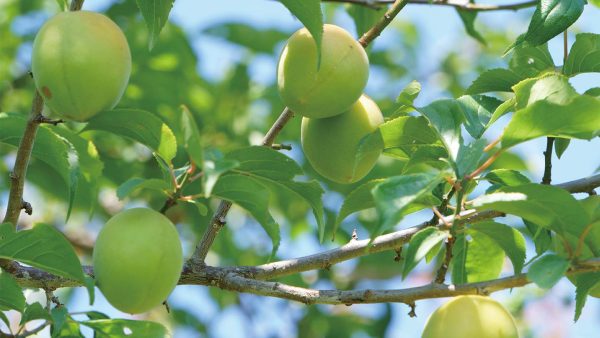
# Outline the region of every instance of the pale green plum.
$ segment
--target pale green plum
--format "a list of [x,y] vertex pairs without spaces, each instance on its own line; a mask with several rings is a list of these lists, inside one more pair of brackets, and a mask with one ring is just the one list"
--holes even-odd
[[111,109],[118,103],[126,88],[131,71],[131,58],[130,51],[126,38],[118,26],[107,17],[101,14],[87,11],[76,11],[57,14],[44,24],[34,39],[32,57],[32,70],[36,86],[49,108],[61,117],[77,121],[85,121],[102,110]]
[[150,209],[142,208],[135,208],[123,211],[111,218],[101,230],[96,241],[93,254],[93,265],[97,285],[105,297],[113,306],[121,311],[132,314],[145,312],[162,303],[176,286],[183,266],[182,249],[178,234],[173,224],[162,214]]
[[512,316],[501,304],[489,297],[474,295],[467,296],[459,296],[449,301],[437,309],[429,318],[427,322],[423,333],[422,338],[518,338],[518,331]]
[[337,115],[349,109],[360,97],[366,85],[369,74],[369,63],[367,55],[363,47],[345,30],[335,25],[325,24],[322,42],[320,68],[317,68],[317,53],[316,44],[311,35],[306,28],[302,28],[291,36],[281,55],[278,66],[278,89],[283,102],[294,112],[310,118],[324,118]]
[[302,118],[301,141],[303,150],[306,157],[316,171],[323,176],[333,181],[346,184],[355,182],[365,177],[374,166],[381,151],[368,152],[357,161],[356,157],[361,139],[375,131],[384,120],[381,111],[375,102],[364,94],[348,111],[333,117],[318,119]]

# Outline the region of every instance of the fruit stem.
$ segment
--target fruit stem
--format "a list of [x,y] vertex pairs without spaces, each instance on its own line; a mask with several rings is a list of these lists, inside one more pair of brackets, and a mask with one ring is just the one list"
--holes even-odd
[[381,20],[377,22],[374,26],[362,35],[358,41],[361,45],[365,48],[376,38],[380,35],[383,30],[388,26],[402,9],[408,4],[408,0],[396,0],[384,15]]

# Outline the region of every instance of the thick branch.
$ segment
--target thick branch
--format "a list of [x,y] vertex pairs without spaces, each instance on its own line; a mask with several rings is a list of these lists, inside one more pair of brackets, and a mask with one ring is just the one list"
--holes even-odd
[[32,151],[36,135],[40,122],[40,118],[44,103],[40,94],[36,91],[35,93],[29,118],[24,131],[17,153],[14,167],[10,176],[11,184],[8,203],[6,213],[3,222],[12,223],[16,228],[16,225],[22,209],[28,208],[28,204],[23,199],[23,189],[29,161]]
[[560,184],[556,185],[556,186],[566,190],[572,193],[591,193],[600,186],[600,173],[592,176]]
[[[466,1],[464,2],[435,1],[423,0],[407,0],[408,4],[454,7],[461,10],[479,12],[488,11],[517,10],[536,6],[539,1],[536,0],[503,5],[485,4],[480,4],[470,3]],[[394,2],[394,0],[323,0],[321,1],[328,2],[347,3],[371,7],[390,4]]]
[[[390,290],[351,290],[347,291],[333,290],[316,290],[292,286],[283,283],[258,280],[245,277],[230,268],[223,268],[204,266],[198,271],[184,270],[178,284],[211,286],[226,290],[280,298],[298,301],[307,304],[352,304],[393,302],[410,303],[422,299],[449,297],[460,295],[479,294],[485,295],[501,290],[523,286],[530,283],[525,274],[476,283],[472,283],[455,286],[435,283],[413,288]],[[50,288],[58,287],[56,283],[67,284],[71,286],[80,286],[78,282],[68,281],[28,267],[21,267],[19,272],[16,276],[19,283],[25,287],[38,287],[29,276],[36,276],[43,275],[43,279],[47,281],[46,286]],[[600,259],[596,258],[582,262],[575,268],[568,272],[569,275],[593,271],[600,271]],[[89,267],[86,272],[91,275]]]

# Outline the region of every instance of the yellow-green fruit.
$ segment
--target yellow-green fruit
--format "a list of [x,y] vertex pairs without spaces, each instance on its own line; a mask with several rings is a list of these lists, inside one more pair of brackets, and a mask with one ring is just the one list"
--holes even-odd
[[62,117],[77,121],[84,121],[101,111],[113,108],[118,102],[123,94],[128,82],[131,70],[131,57],[127,40],[118,26],[104,15],[87,11],[76,11],[57,14],[43,25],[34,40],[32,58],[32,70],[36,86],[49,108]]
[[498,302],[488,297],[472,295],[474,296],[458,296],[443,305],[434,312],[429,318],[427,322],[423,333],[422,338],[518,338],[518,332],[512,315]]
[[323,32],[320,67],[317,69],[317,53],[316,44],[311,35],[306,28],[301,29],[291,36],[280,57],[278,68],[278,89],[283,102],[293,111],[306,117],[313,118],[324,118],[337,115],[349,109],[360,97],[367,83],[369,72],[369,61],[363,47],[345,30],[335,25],[325,24]]
[[375,102],[364,94],[348,111],[333,117],[320,119],[302,118],[301,141],[303,150],[306,157],[316,171],[323,176],[333,181],[346,184],[355,182],[366,176],[374,166],[381,151],[371,151],[366,153],[357,161],[356,157],[361,139],[376,130],[383,121],[382,113]]
[[141,313],[147,311],[163,302],[175,287],[179,279],[183,264],[182,249],[178,234],[173,224],[163,215],[150,209],[140,208],[126,210],[112,217],[105,225],[99,234],[94,248],[93,257],[94,272],[98,286],[108,301],[116,308],[127,313]]

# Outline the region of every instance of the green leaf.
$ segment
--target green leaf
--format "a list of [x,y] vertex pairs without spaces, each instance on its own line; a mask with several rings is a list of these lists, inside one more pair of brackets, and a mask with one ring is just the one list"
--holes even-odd
[[95,319],[97,320],[79,321],[80,324],[91,328],[102,337],[126,337],[139,338],[152,337],[161,338],[169,336],[167,329],[162,325],[156,322],[139,320],[115,319]]
[[567,58],[563,67],[563,71],[566,75],[571,76],[581,73],[590,72],[600,72],[600,34],[582,33],[576,36],[576,40],[570,50]]
[[385,181],[382,179],[377,179],[366,182],[355,189],[346,197],[336,218],[333,231],[334,237],[339,226],[346,217],[355,212],[375,207],[375,202],[372,193],[373,187]]
[[414,235],[411,239],[406,250],[404,264],[402,274],[403,279],[417,266],[419,262],[425,258],[431,250],[448,238],[448,232],[439,230],[435,227],[428,227],[421,230]]
[[501,248],[512,262],[515,274],[517,274],[521,272],[525,262],[526,254],[526,244],[525,239],[521,233],[517,230],[504,224],[490,221],[473,224],[469,229],[469,230],[481,233],[487,236]]
[[227,159],[235,161],[240,165],[232,171],[240,174],[250,176],[276,191],[280,189],[301,199],[308,204],[311,208],[317,224],[320,240],[323,241],[325,228],[324,209],[322,202],[322,195],[324,192],[319,183],[315,180],[304,182],[293,181],[294,177],[303,173],[301,168],[290,158],[279,152],[267,147],[257,146],[243,148],[226,154]]
[[147,189],[159,191],[165,193],[169,190],[169,184],[163,180],[157,179],[131,178],[119,186],[116,191],[117,196],[119,200],[123,200],[137,189]]
[[541,0],[534,13],[528,28],[527,32],[519,37],[512,47],[516,46],[522,43],[526,42],[534,46],[543,44],[564,31],[576,21],[582,13],[587,0]]
[[440,139],[443,143],[449,155],[451,160],[455,161],[461,142],[461,126],[464,120],[461,108],[456,100],[445,99],[435,101],[427,106],[418,109],[419,112],[427,118]]
[[564,190],[557,187],[539,184],[526,184],[518,186],[512,186],[503,187],[496,192],[486,195],[481,196],[473,200],[473,206],[478,210],[495,210],[506,213],[516,215],[525,219],[538,225],[555,231],[560,234],[565,233],[571,233],[577,236],[588,223],[590,218],[583,208],[571,194]]
[[[0,270],[0,308],[12,309],[17,311],[22,312],[25,307],[26,303],[25,297],[21,288],[17,283],[15,279],[9,274],[1,269]],[[0,240],[0,246],[3,241],[4,240]]]
[[514,111],[516,104],[516,99],[517,98],[513,97],[509,99],[500,104],[493,113],[486,127],[486,129],[488,128],[501,117],[507,114],[512,111]]
[[[63,306],[61,307],[54,307],[51,311],[52,322],[51,331],[52,338],[58,337],[62,337],[62,330],[69,318],[68,313],[68,309]],[[69,327],[68,323],[66,328],[68,332]]]
[[347,4],[346,8],[346,12],[351,16],[354,22],[356,30],[357,36],[361,36],[369,30],[385,13],[385,8],[370,8],[365,6],[354,4]]
[[504,131],[502,139],[502,148],[508,148],[520,143],[542,136],[548,136],[570,138],[590,139],[600,134],[600,100],[590,96],[583,95],[574,98],[569,104],[561,105],[545,101],[539,101],[523,109],[519,110],[513,115],[512,119]]
[[182,105],[180,108],[180,129],[183,135],[184,146],[192,162],[198,166],[201,166],[204,160],[203,155],[203,151],[201,139],[198,127],[192,114],[186,106]]
[[395,101],[398,103],[408,107],[413,107],[414,101],[417,98],[421,91],[421,85],[418,81],[414,80],[404,87],[404,88]]
[[528,279],[533,282],[541,288],[548,289],[555,285],[565,274],[569,266],[569,260],[554,254],[548,254],[541,257],[532,263],[527,274]]
[[468,237],[463,234],[457,236],[453,249],[452,272],[452,282],[457,285],[460,284],[491,280],[497,278],[501,272],[504,259],[504,252],[496,243],[487,236],[477,232],[469,232]]
[[372,192],[377,210],[380,216],[381,221],[379,226],[375,230],[371,232],[371,239],[388,230],[401,221],[410,205],[424,195],[429,194],[442,179],[442,174],[420,173],[387,178],[374,187]]
[[477,168],[483,157],[484,153],[484,148],[486,147],[487,141],[484,139],[479,139],[467,145],[461,145],[459,151],[457,155],[456,164],[456,173],[457,177],[461,178],[468,174]]
[[493,113],[503,101],[501,101],[492,97],[481,95],[466,95],[457,99],[458,104],[464,116],[464,123],[466,131],[474,138],[479,140],[485,131]]
[[597,98],[600,97],[600,87],[594,87],[589,89],[584,92],[584,95],[587,95],[592,96]]
[[136,3],[142,14],[146,23],[149,33],[149,50],[152,50],[155,45],[161,30],[167,22],[169,14],[173,5],[174,0],[136,0]]
[[0,320],[2,320],[6,326],[6,327],[10,327],[11,323],[10,321],[4,312],[0,311]]
[[[76,161],[70,161],[69,158],[76,160],[77,156],[71,145],[62,137],[53,132],[46,126],[39,126],[32,152],[33,157],[47,164],[58,173],[68,187],[69,198],[71,202],[77,185],[76,179],[78,171]],[[27,121],[23,115],[10,113],[0,113],[0,142],[11,146],[18,147],[24,131]]]
[[[477,16],[477,12],[473,11],[468,11],[462,10],[457,8],[457,12],[462,21],[466,31],[468,35],[472,37],[481,43],[481,44],[486,45],[486,42],[482,35],[475,29],[475,20]],[[469,1],[472,3],[474,1]]]
[[489,92],[511,92],[513,84],[514,85],[523,79],[521,76],[508,69],[497,68],[495,69],[491,69],[484,72],[468,87],[465,93],[468,94],[479,94]]
[[408,157],[414,153],[420,147],[439,143],[439,139],[436,133],[430,126],[425,117],[406,116],[402,116],[386,122],[379,126],[379,130],[382,138],[385,150],[398,149]]
[[203,168],[204,175],[202,176],[204,196],[207,198],[211,196],[213,189],[219,178],[223,174],[239,166],[239,162],[235,160],[226,159],[221,157],[215,157],[209,156],[209,159],[204,161]]
[[280,231],[279,226],[272,217],[269,211],[269,207],[270,191],[263,185],[254,178],[242,175],[234,174],[228,174],[219,179],[213,190],[213,194],[220,198],[234,203],[240,206],[249,212],[263,227],[271,239],[273,244],[272,254],[276,252],[280,243]]
[[570,84],[567,77],[561,74],[555,73],[549,73],[536,78],[527,79],[516,84],[513,88],[516,99],[516,109],[522,109],[538,101],[544,101],[556,104],[563,105],[569,103],[572,99],[578,95],[574,88]]
[[555,67],[551,54],[549,52],[547,44],[542,44],[538,46],[522,45],[516,47],[509,63],[509,69],[524,78],[528,78],[535,77],[547,71],[554,71]]
[[556,155],[560,159],[568,147],[570,143],[570,139],[562,138],[556,138],[554,143],[554,147]]
[[280,2],[294,15],[298,18],[311,34],[316,43],[318,58],[318,65],[320,65],[321,51],[321,44],[323,32],[323,19],[320,4],[320,0],[305,0],[301,1],[293,0],[277,0]]
[[219,23],[204,29],[202,33],[208,35],[224,39],[230,42],[249,49],[255,52],[273,55],[275,50],[281,42],[287,40],[289,34],[277,29],[267,28],[258,28],[247,24],[235,22]]
[[93,117],[82,131],[99,130],[110,132],[114,134],[132,139],[145,145],[156,152],[169,162],[175,157],[177,149],[177,145],[175,137],[171,129],[159,118],[155,115],[146,111],[134,109],[116,109],[114,110],[104,111]]
[[529,179],[518,171],[509,169],[495,169],[486,174],[483,178],[493,184],[501,186],[516,186],[531,183]]
[[537,225],[529,221],[522,219],[527,229],[530,234],[535,246],[537,256],[540,255],[547,251],[551,247],[552,243],[552,235],[551,231],[546,228]]
[[56,0],[57,3],[59,7],[60,11],[66,11],[69,7],[69,5],[68,0]]
[[[78,167],[72,166],[71,173],[78,176],[74,179],[77,184],[70,189],[77,189],[79,192],[71,191],[70,205],[72,204],[74,196],[87,196],[90,201],[89,209],[90,215],[93,213],[99,189],[99,182],[98,177],[102,176],[104,165],[100,158],[96,147],[93,142],[86,139],[66,128],[49,126],[54,133],[65,139],[65,140],[76,154]],[[80,183],[85,182],[85,184]]]
[[408,161],[404,166],[402,170],[402,174],[416,173],[425,170],[429,170],[430,168],[434,168],[438,170],[451,169],[449,166],[449,161],[446,160],[448,156],[446,149],[444,147],[435,145],[425,145],[417,148],[417,149],[410,157]]
[[576,301],[575,308],[574,321],[577,322],[581,314],[586,302],[589,293],[598,283],[600,279],[600,273],[594,272],[588,273],[578,274],[575,280],[576,288]]
[[355,156],[352,177],[356,177],[356,172],[360,165],[366,159],[373,158],[377,158],[381,154],[384,147],[384,142],[381,134],[378,128],[373,132],[368,134],[362,138],[359,142]]
[[44,319],[49,321],[53,320],[48,310],[43,307],[39,302],[34,302],[36,303],[28,304],[24,311],[20,321],[20,325],[23,325],[28,322],[33,320]]
[[8,223],[0,225],[0,228],[5,228],[0,233],[4,234],[3,238],[0,242],[0,258],[18,261],[54,274],[79,281],[83,281],[84,277],[83,271],[78,258],[72,247],[64,235],[51,226],[44,224],[38,224],[30,230],[25,230],[9,233],[6,229],[13,226]]

